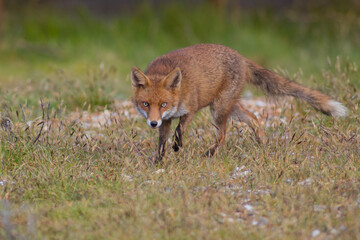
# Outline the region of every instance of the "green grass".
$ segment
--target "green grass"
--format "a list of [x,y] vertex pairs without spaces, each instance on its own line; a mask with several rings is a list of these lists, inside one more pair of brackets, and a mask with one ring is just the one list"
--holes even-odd
[[[156,10],[144,6],[133,14],[107,18],[96,17],[85,11],[69,14],[43,9],[24,9],[6,12],[1,46],[0,67],[1,125],[0,132],[0,238],[19,239],[301,239],[308,239],[319,230],[318,239],[357,239],[360,234],[360,206],[359,143],[360,139],[359,50],[358,16],[354,13],[310,13],[306,19],[291,11],[282,16],[265,12],[253,14],[232,10],[227,15],[208,6],[189,9],[175,5]],[[143,119],[130,117],[126,114],[127,107],[117,107],[113,100],[127,98],[131,95],[129,77],[131,66],[136,65],[143,69],[155,57],[168,51],[199,42],[217,42],[231,47],[257,62],[291,77],[304,84],[324,91],[346,105],[350,113],[346,119],[332,119],[310,109],[308,105],[289,100],[292,106],[280,114],[291,122],[266,128],[267,144],[259,147],[248,128],[236,122],[230,122],[226,142],[213,158],[202,157],[207,147],[213,143],[215,132],[208,110],[200,112],[190,126],[184,141],[185,148],[174,154],[169,146],[163,165],[155,166],[150,163],[156,152],[157,132],[149,129]],[[94,129],[89,129],[71,116],[71,112],[98,112],[106,109],[113,112],[110,123]]]
[[90,129],[72,118],[64,114],[63,106],[50,106],[43,101],[43,107],[33,109],[14,107],[3,113],[0,135],[1,184],[0,189],[1,202],[0,211],[2,215],[0,233],[3,238],[62,239],[193,239],[197,238],[216,239],[222,238],[231,239],[308,239],[319,230],[320,236],[332,239],[356,239],[359,235],[360,198],[359,167],[360,118],[359,111],[360,96],[357,90],[342,80],[357,71],[340,63],[340,68],[334,67],[324,71],[325,81],[332,81],[333,87],[328,93],[337,97],[350,109],[350,116],[344,119],[333,119],[310,110],[308,106],[290,100],[292,108],[284,109],[280,116],[292,121],[265,129],[268,143],[262,146],[258,146],[250,130],[236,122],[230,122],[226,142],[213,158],[206,158],[202,155],[208,146],[213,143],[215,132],[208,110],[200,112],[189,128],[185,141],[185,147],[177,153],[172,152],[170,147],[162,165],[155,166],[150,163],[155,156],[157,132],[150,129],[142,118],[130,118],[126,113],[127,107],[109,107],[113,114],[110,122],[99,128]]

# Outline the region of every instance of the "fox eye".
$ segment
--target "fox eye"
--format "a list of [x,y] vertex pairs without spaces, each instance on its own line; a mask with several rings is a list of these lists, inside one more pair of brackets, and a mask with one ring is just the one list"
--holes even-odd
[[149,103],[147,102],[143,102],[142,104],[144,105],[142,106],[149,107]]
[[164,108],[167,106],[167,103],[165,102],[161,104],[161,107]]

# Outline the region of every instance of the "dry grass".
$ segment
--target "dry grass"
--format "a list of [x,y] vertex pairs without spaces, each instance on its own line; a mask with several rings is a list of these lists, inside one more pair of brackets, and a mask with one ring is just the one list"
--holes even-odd
[[[156,167],[150,163],[156,152],[157,132],[148,128],[144,120],[136,115],[129,104],[116,102],[107,110],[103,109],[93,113],[79,111],[66,115],[61,107],[51,108],[45,100],[37,111],[15,106],[1,112],[0,156],[1,162],[0,188],[1,238],[17,239],[242,239],[356,239],[360,234],[360,178],[359,174],[360,142],[359,92],[350,85],[349,75],[360,77],[357,68],[350,64],[341,66],[340,62],[324,72],[323,77],[329,85],[322,88],[346,104],[350,111],[350,116],[344,119],[333,119],[317,113],[305,105],[290,99],[280,102],[280,110],[270,107],[267,114],[254,105],[253,109],[261,115],[268,140],[265,146],[258,146],[250,130],[244,125],[235,121],[229,122],[227,140],[216,156],[212,158],[206,158],[201,155],[214,140],[215,131],[208,110],[200,112],[190,127],[184,142],[185,148],[176,153],[169,150],[162,165]],[[35,112],[39,117],[33,119]]]

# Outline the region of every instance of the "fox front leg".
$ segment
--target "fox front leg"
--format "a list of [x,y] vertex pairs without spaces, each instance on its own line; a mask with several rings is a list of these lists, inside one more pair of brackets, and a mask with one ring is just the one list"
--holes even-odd
[[195,115],[193,114],[189,113],[180,117],[179,123],[175,131],[174,138],[174,143],[172,147],[175,152],[176,152],[180,149],[179,148],[183,146],[182,143],[182,138],[184,134],[186,128]]
[[157,158],[155,162],[157,163],[161,162],[162,159],[165,154],[166,150],[166,143],[169,135],[171,124],[171,120],[172,119],[168,120],[163,121],[163,122],[159,129],[159,140],[158,153]]
[[182,139],[181,124],[179,123],[175,131],[174,138],[174,143],[172,147],[175,152],[179,151],[179,148],[182,147]]

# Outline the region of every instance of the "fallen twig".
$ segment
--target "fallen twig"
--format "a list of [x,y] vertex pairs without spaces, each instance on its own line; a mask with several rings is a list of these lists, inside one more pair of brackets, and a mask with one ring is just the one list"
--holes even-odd
[[33,143],[34,144],[38,141],[40,137],[43,130],[43,129],[45,122],[45,113],[42,99],[40,98],[41,105],[42,111],[42,116],[43,122],[42,120],[40,131],[39,130],[38,134],[34,140]]

